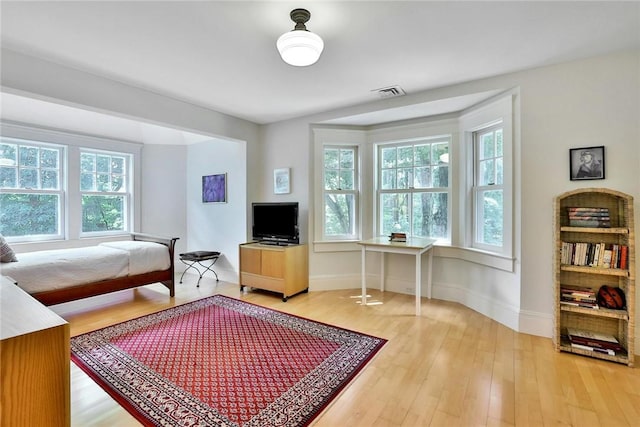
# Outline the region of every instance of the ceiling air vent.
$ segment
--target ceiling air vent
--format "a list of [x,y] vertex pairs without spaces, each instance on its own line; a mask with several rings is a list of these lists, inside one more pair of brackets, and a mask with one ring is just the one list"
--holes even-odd
[[406,94],[403,89],[399,86],[395,85],[397,86],[391,86],[383,88],[376,89],[371,92],[373,92],[377,93],[380,98],[387,98],[391,97],[402,96]]

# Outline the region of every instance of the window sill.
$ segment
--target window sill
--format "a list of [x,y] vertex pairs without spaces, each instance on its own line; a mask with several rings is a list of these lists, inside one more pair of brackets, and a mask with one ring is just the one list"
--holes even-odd
[[[515,260],[514,258],[476,249],[444,245],[436,243],[434,246],[434,256],[444,258],[449,258],[462,260],[509,272],[513,272],[515,268]],[[357,243],[360,241],[353,241],[348,241],[313,242],[313,248],[314,252],[318,253],[345,252],[361,251],[361,246]]]
[[493,268],[503,270],[509,272],[514,272],[515,266],[515,259],[511,257],[471,248],[448,246],[443,246],[435,245],[434,255],[438,257],[459,259],[474,263],[484,265]]
[[345,240],[343,241],[324,241],[314,242],[313,245],[314,252],[322,253],[331,252],[345,252],[360,251],[362,247],[358,244],[359,240]]

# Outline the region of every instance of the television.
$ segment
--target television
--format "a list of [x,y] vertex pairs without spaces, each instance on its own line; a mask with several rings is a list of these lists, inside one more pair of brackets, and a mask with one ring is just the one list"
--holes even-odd
[[253,240],[268,244],[278,245],[299,244],[298,213],[298,202],[273,202],[271,203],[252,203],[252,236]]

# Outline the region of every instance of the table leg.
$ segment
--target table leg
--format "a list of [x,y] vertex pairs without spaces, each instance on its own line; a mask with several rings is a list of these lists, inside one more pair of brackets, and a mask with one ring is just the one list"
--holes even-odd
[[364,307],[366,304],[366,292],[367,294],[366,285],[366,267],[365,263],[366,259],[366,250],[364,246],[361,249],[361,269],[362,267],[361,274],[361,303]]
[[422,253],[417,253],[416,256],[415,287],[415,310],[416,316],[420,316],[421,312],[421,257]]
[[432,294],[432,267],[433,249],[429,249],[427,252],[428,259],[427,260],[428,265],[427,286],[427,298],[431,300]]
[[385,285],[385,254],[384,252],[380,252],[381,261],[380,278],[380,291],[384,293]]

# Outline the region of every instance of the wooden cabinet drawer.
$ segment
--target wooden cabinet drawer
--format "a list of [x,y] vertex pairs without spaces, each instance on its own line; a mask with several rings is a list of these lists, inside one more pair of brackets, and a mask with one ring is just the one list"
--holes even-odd
[[282,279],[272,278],[264,276],[247,273],[242,273],[242,279],[241,284],[247,286],[258,288],[280,293],[284,293],[284,280]]

